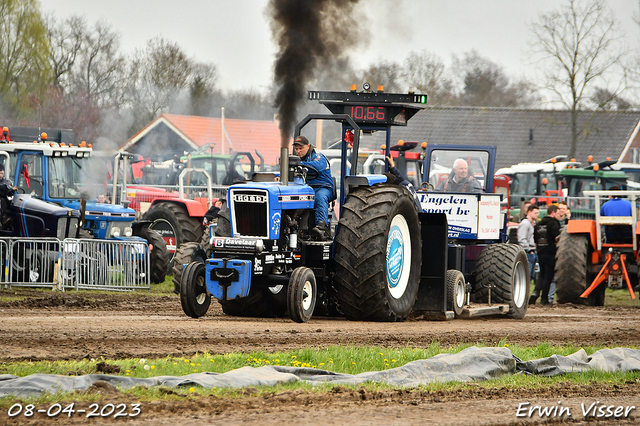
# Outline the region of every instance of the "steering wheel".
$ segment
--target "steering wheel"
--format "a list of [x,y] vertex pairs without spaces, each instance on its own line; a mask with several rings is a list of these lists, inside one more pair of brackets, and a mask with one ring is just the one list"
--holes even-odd
[[318,177],[318,173],[317,170],[310,168],[305,168],[306,170],[306,180],[312,180],[317,178]]
[[434,191],[435,189],[434,185],[429,182],[423,182],[422,185],[422,189],[425,190],[430,191]]
[[25,194],[26,192],[24,188],[22,187],[18,187],[15,191],[15,193],[21,194]]

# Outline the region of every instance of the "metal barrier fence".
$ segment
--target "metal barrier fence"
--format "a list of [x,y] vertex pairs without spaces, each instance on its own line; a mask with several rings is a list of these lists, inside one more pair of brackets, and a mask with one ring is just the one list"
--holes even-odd
[[[132,209],[146,211],[148,205],[156,199],[175,199],[179,197],[178,186],[147,185],[127,184],[126,200],[130,201]],[[188,199],[204,198],[208,198],[208,191],[207,186],[183,186],[184,193],[183,196]],[[212,186],[212,198],[226,198],[228,186],[218,186]],[[117,196],[115,201],[117,205],[121,202],[120,197],[122,189],[122,185],[118,183],[116,192]],[[109,192],[111,195],[112,187],[109,187]]]
[[35,239],[1,238],[0,243],[0,253],[4,266],[1,276],[4,287],[48,287],[60,290],[75,289],[93,289],[122,291],[140,289],[150,289],[150,263],[147,243],[142,242],[72,239],[61,240],[53,239]]

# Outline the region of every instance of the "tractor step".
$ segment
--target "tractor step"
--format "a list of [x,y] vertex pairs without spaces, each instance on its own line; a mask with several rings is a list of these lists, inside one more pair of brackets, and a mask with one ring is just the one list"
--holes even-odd
[[461,316],[463,318],[470,318],[491,315],[499,315],[508,313],[509,309],[509,304],[495,304],[493,305],[473,305],[464,307]]

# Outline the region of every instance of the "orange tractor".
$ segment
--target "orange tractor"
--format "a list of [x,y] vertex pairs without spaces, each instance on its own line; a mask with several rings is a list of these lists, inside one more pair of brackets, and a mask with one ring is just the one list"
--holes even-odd
[[[634,287],[638,285],[639,272],[638,233],[640,229],[637,222],[636,198],[640,200],[640,191],[621,191],[600,190],[583,192],[586,196],[595,197],[595,220],[570,220],[558,240],[556,258],[556,295],[558,303],[566,303],[587,304],[593,306],[603,306],[606,288],[628,289],[631,299],[635,299]],[[622,195],[628,197],[631,202],[631,216],[601,216],[601,207],[603,198]]]

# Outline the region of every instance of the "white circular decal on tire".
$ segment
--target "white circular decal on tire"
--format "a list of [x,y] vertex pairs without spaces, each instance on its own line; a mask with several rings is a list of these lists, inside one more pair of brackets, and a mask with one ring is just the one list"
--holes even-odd
[[392,297],[398,299],[402,297],[407,287],[410,273],[411,255],[411,238],[407,223],[404,217],[400,215],[396,215],[392,220],[388,236],[386,251],[386,272],[388,289]]

